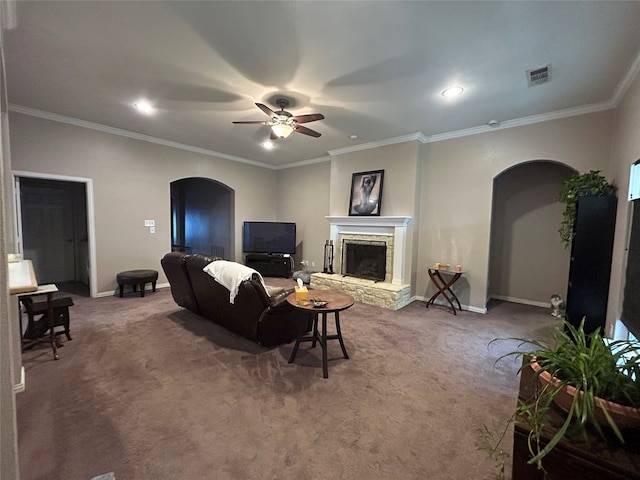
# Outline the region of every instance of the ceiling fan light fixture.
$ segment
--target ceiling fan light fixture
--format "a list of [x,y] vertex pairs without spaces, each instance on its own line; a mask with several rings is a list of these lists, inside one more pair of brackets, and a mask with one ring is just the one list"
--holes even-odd
[[325,119],[324,115],[316,113],[312,114],[294,115],[284,109],[289,103],[286,99],[278,99],[277,103],[282,109],[276,113],[266,105],[259,103],[254,104],[264,113],[270,117],[270,121],[250,120],[252,121],[233,121],[232,124],[254,124],[267,125],[271,127],[270,140],[280,139],[284,139],[288,137],[293,133],[301,134],[317,138],[322,134],[300,124],[304,124]]
[[291,125],[285,124],[279,123],[281,124],[276,124],[271,127],[273,132],[278,138],[282,138],[282,139],[286,138],[292,134],[294,130],[294,129]]

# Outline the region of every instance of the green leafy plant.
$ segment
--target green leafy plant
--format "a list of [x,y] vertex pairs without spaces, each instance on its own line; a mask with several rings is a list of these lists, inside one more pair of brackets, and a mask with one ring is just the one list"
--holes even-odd
[[476,430],[476,448],[486,452],[488,457],[494,461],[498,472],[493,476],[493,480],[504,480],[506,471],[506,463],[511,455],[501,448],[502,442],[509,428],[510,422],[507,422],[506,426],[502,429],[496,438],[494,431],[499,430],[494,423],[493,430],[484,425]]
[[573,239],[576,210],[576,205],[579,198],[583,196],[607,196],[614,193],[615,187],[607,181],[605,177],[601,175],[599,170],[590,170],[589,172],[581,174],[577,173],[572,176],[563,183],[556,199],[566,205],[563,214],[563,220],[559,230],[560,238],[565,248],[569,247]]
[[[519,401],[516,411],[510,422],[515,422],[527,427],[529,431],[530,464],[535,464],[542,469],[542,459],[565,437],[587,440],[587,428],[592,427],[606,440],[603,427],[610,429],[622,444],[625,438],[606,408],[600,409],[606,420],[604,425],[598,419],[597,411],[601,399],[637,409],[640,407],[640,343],[632,340],[604,341],[598,329],[588,334],[584,332],[584,318],[577,328],[566,321],[555,329],[552,342],[542,342],[535,340],[519,338],[512,339],[520,342],[518,349],[501,356],[498,360],[514,355],[526,358],[534,358],[540,368],[534,371],[533,379],[537,382],[539,376],[546,372],[555,380],[549,383],[541,382],[533,398],[525,402]],[[564,421],[545,445],[541,441],[541,433],[548,421],[547,415],[559,393],[568,386],[572,386],[581,393],[573,396]],[[519,370],[532,367],[525,361]]]

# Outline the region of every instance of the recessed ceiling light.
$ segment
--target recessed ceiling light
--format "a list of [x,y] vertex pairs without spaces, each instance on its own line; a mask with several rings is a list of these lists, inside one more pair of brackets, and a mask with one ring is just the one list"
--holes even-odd
[[140,101],[134,103],[133,105],[136,109],[142,113],[146,114],[150,114],[154,112],[154,108],[149,102],[144,100],[140,100]]
[[359,137],[356,135],[350,135],[349,138],[352,139],[356,139]]
[[464,89],[462,87],[456,86],[455,87],[451,87],[446,89],[442,92],[442,95],[446,97],[453,97],[458,96],[463,93]]
[[275,146],[276,145],[272,142],[270,141],[266,141],[261,144],[264,149],[270,150],[274,148]]

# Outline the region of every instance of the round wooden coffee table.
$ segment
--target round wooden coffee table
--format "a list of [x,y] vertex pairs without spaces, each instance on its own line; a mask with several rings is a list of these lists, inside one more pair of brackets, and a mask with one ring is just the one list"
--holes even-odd
[[[322,355],[323,377],[328,379],[327,340],[338,339],[345,359],[349,359],[342,337],[341,332],[339,318],[339,312],[345,310],[353,305],[354,299],[350,296],[340,292],[328,290],[312,290],[308,292],[310,300],[297,301],[295,297],[295,292],[291,294],[287,297],[287,302],[295,308],[307,311],[311,317],[313,323],[312,334],[306,335],[305,325],[301,325],[301,329],[290,357],[288,363],[293,363],[297,354],[299,346],[301,342],[312,342],[312,349],[318,341],[322,348]],[[327,335],[327,313],[333,313],[335,318],[336,334],[332,335]],[[327,302],[327,304],[321,307],[315,307],[310,299],[315,299]],[[319,334],[318,327],[318,314],[322,314],[322,330]]]

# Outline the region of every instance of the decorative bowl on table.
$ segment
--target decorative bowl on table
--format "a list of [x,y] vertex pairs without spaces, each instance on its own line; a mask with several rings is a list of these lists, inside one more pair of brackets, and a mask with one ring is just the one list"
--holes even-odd
[[313,307],[316,308],[321,308],[325,307],[328,303],[329,302],[319,299],[310,298],[309,300]]

